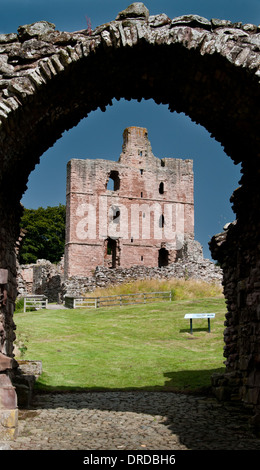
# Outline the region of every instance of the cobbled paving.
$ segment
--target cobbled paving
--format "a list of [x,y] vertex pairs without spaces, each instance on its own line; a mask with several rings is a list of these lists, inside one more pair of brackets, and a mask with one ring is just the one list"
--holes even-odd
[[136,392],[90,392],[50,394],[37,394],[29,410],[19,410],[19,428],[18,436],[7,445],[13,450],[159,450],[260,450],[260,440],[250,430],[248,423],[248,414],[235,407],[220,404],[213,398],[198,396],[178,394],[170,392]]

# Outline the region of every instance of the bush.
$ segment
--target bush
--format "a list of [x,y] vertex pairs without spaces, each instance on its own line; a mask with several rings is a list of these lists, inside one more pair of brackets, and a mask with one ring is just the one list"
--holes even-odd
[[24,298],[21,298],[17,299],[17,300],[15,304],[15,313],[23,312],[24,308]]

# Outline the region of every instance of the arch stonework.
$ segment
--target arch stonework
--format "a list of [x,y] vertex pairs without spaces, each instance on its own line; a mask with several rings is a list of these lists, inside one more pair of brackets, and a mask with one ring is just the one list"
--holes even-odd
[[117,16],[116,20],[98,27],[93,31],[59,32],[52,23],[40,22],[18,28],[18,33],[0,34],[0,210],[1,216],[0,239],[0,268],[9,275],[7,283],[0,279],[1,291],[7,290],[7,302],[1,302],[0,321],[0,435],[14,436],[17,428],[17,398],[15,388],[18,384],[17,364],[13,355],[14,326],[13,315],[16,293],[16,249],[19,238],[20,200],[26,188],[28,177],[42,155],[61,135],[98,107],[104,111],[113,99],[154,99],[156,103],[169,104],[169,111],[183,112],[196,122],[205,127],[216,140],[220,142],[235,164],[242,162],[241,185],[231,197],[236,219],[223,233],[212,238],[211,245],[213,257],[220,262],[224,273],[223,283],[227,306],[224,355],[226,359],[226,371],[224,376],[213,376],[213,386],[220,399],[236,398],[253,408],[255,425],[260,421],[260,252],[259,188],[260,170],[259,122],[260,30],[257,26],[214,19],[210,20],[194,15],[189,15],[171,19],[165,14],[150,16],[144,5],[138,3],[131,6]]

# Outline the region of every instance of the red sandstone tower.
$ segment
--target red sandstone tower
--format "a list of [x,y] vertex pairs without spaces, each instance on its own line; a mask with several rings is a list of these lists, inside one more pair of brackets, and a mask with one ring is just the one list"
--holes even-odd
[[183,243],[194,238],[193,161],[170,158],[159,159],[153,155],[146,128],[130,127],[124,130],[122,151],[118,162],[106,160],[86,160],[72,159],[67,165],[67,207],[65,261],[65,276],[89,276],[97,266],[118,267],[129,267],[134,265],[155,266],[165,266],[174,262],[179,251],[183,247]]

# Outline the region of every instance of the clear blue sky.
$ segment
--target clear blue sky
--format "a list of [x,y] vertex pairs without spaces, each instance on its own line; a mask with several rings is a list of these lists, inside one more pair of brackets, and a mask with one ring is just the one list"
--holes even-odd
[[[79,125],[63,135],[61,139],[41,157],[41,161],[30,177],[27,191],[22,200],[23,205],[28,208],[46,207],[65,203],[66,165],[71,158],[105,158],[117,160],[121,151],[123,130],[131,125],[146,127],[154,154],[159,157],[191,158],[194,162],[195,188],[195,237],[203,246],[204,256],[210,258],[208,243],[212,235],[221,231],[226,223],[234,219],[229,199],[240,178],[240,168],[235,166],[230,158],[226,156],[220,144],[213,139],[205,129],[191,122],[184,114],[170,113],[165,105],[158,106],[152,101],[143,101],[139,104],[133,100],[129,102],[122,100],[115,103],[104,113],[98,110],[92,113],[88,118],[81,121]],[[123,0],[0,0],[0,33],[16,32],[19,26],[41,20],[53,22],[59,31],[74,31],[86,28],[86,16],[90,18],[93,28],[99,25],[112,20],[132,2]],[[146,0],[145,3],[151,14],[165,13],[172,18],[185,14],[196,14],[209,18],[229,19],[234,22],[260,24],[260,0]]]

